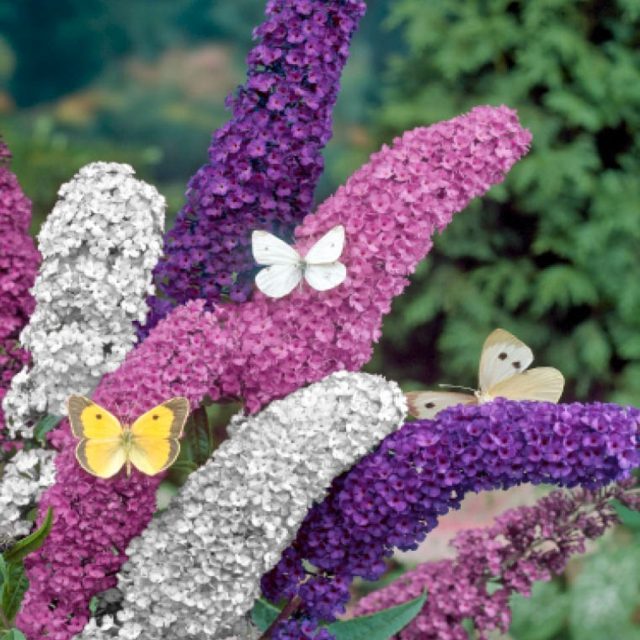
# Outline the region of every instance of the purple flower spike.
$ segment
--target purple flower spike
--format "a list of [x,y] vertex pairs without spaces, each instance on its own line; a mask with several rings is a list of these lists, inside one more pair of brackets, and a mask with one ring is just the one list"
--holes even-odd
[[[404,550],[414,549],[437,524],[438,517],[459,506],[466,493],[508,488],[524,483],[551,483],[559,486],[596,488],[612,481],[626,478],[640,462],[640,410],[609,404],[558,404],[498,400],[479,406],[458,406],[443,411],[436,419],[411,422],[384,440],[378,450],[365,458],[350,471],[335,480],[328,497],[309,512],[293,545],[285,551],[278,566],[263,578],[263,591],[269,599],[290,598],[297,594],[304,601],[304,612],[312,619],[330,619],[344,610],[350,583],[356,575],[374,581],[385,571],[384,559],[396,548]],[[311,577],[303,570],[303,559],[317,567],[317,574]]]
[[[421,613],[395,637],[399,640],[467,640],[468,636],[463,626],[464,619],[472,619],[478,640],[485,640],[490,632],[497,630],[507,633],[511,619],[510,596],[516,593],[529,596],[534,581],[547,581],[563,571],[571,556],[584,552],[587,542],[603,535],[618,519],[612,504],[613,498],[638,509],[640,496],[631,479],[624,486],[615,484],[596,492],[579,489],[573,492],[555,491],[531,506],[512,509],[501,515],[491,527],[460,532],[451,543],[458,553],[454,559],[422,564],[389,585],[362,599],[356,607],[355,616],[365,615],[406,602],[428,591],[428,599]],[[498,590],[488,587],[500,583]]]
[[2,457],[1,449],[10,445],[7,441],[3,446],[4,416],[1,405],[12,378],[29,360],[28,354],[16,346],[19,335],[33,311],[35,303],[29,292],[34,283],[40,260],[40,256],[29,233],[29,227],[31,220],[31,202],[23,193],[16,177],[9,169],[11,154],[5,143],[0,140],[0,461]]
[[256,228],[269,230],[290,240],[293,229],[310,210],[315,186],[323,168],[321,151],[331,137],[331,113],[338,93],[340,76],[348,56],[350,40],[366,8],[363,0],[310,0],[303,2],[272,0],[267,7],[267,20],[253,32],[259,41],[248,57],[248,80],[229,101],[234,117],[214,134],[209,151],[209,160],[190,181],[186,204],[179,213],[174,228],[166,235],[164,256],[155,269],[155,283],[164,298],[151,298],[147,325],[139,331],[142,338],[174,306],[196,298],[206,299],[209,307],[226,291],[235,302],[245,301],[251,291],[255,264],[251,255],[250,234]]

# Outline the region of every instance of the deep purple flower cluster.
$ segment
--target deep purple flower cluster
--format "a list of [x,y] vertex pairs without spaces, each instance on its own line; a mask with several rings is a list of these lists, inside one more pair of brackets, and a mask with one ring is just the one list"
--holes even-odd
[[174,227],[166,236],[164,254],[155,271],[155,283],[162,296],[150,300],[151,313],[141,333],[143,337],[174,306],[196,298],[217,302],[224,291],[234,301],[244,301],[251,293],[255,264],[251,255],[250,236],[253,229],[267,229],[290,241],[294,227],[310,210],[315,186],[323,168],[321,150],[331,137],[331,111],[337,96],[341,71],[347,59],[350,40],[365,9],[363,0],[271,0],[267,7],[268,19],[253,32],[260,41],[248,55],[248,80],[229,101],[234,118],[215,133],[209,151],[209,160],[190,181],[186,204],[179,213]]
[[4,418],[1,405],[12,378],[28,360],[27,352],[17,349],[16,342],[20,333],[34,309],[35,301],[28,291],[33,285],[40,260],[40,256],[29,233],[31,218],[31,202],[23,193],[16,177],[9,169],[11,154],[5,143],[0,140],[0,443],[4,426]]
[[[348,597],[348,586],[356,575],[375,581],[385,570],[384,558],[396,547],[405,550],[414,549],[436,525],[438,517],[451,509],[457,509],[466,493],[508,488],[523,483],[550,483],[567,487],[579,485],[594,488],[629,475],[631,469],[640,464],[640,410],[609,404],[559,404],[499,400],[479,406],[458,406],[443,411],[436,419],[411,422],[385,440],[376,452],[366,457],[351,470],[335,480],[328,497],[309,512],[293,545],[285,551],[279,565],[263,578],[263,592],[271,600],[299,596],[304,602],[304,612],[309,618],[330,620],[343,609]],[[316,568],[311,573],[302,565],[305,559]]]

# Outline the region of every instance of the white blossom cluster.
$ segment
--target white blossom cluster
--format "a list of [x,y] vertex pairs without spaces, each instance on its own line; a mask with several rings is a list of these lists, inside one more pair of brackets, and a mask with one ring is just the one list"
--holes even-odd
[[83,167],[73,179],[61,187],[58,201],[42,227],[38,239],[43,260],[32,293],[36,300],[36,309],[20,337],[20,343],[31,353],[33,364],[16,375],[2,405],[11,434],[31,437],[34,422],[47,413],[63,416],[66,412],[65,401],[71,393],[90,394],[104,374],[115,370],[135,343],[134,321],[144,322],[147,312],[146,297],[153,292],[152,271],[161,254],[165,201],[155,188],[135,178],[135,172],[128,164],[96,162]]
[[28,512],[36,506],[43,491],[53,483],[55,474],[54,457],[56,452],[40,450],[20,450],[5,464],[0,484],[0,539],[8,539],[27,536],[30,532],[34,522],[24,519]]
[[334,478],[356,462],[403,422],[407,405],[398,385],[381,377],[358,373],[339,372],[273,403],[254,417],[235,416],[230,427],[230,439],[222,444],[211,461],[193,473],[167,510],[151,522],[145,532],[131,543],[127,551],[129,559],[120,573],[118,586],[123,595],[122,608],[114,618],[106,615],[101,624],[92,619],[80,637],[86,640],[104,640],[108,638],[156,640],[199,640],[205,638],[247,640],[255,635],[245,619],[260,591],[260,578],[277,563],[283,550],[290,544],[313,502],[322,500]]

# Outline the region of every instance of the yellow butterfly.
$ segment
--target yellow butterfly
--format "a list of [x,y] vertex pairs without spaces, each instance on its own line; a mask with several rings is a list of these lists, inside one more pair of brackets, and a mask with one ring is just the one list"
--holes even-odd
[[131,475],[131,464],[146,475],[155,475],[168,468],[176,459],[180,450],[179,440],[189,413],[189,402],[186,398],[175,397],[153,408],[135,420],[131,426],[123,425],[113,414],[84,396],[74,395],[68,399],[68,413],[72,431],[75,437],[80,439],[76,449],[76,456],[80,464],[88,473],[104,479],[110,478],[119,472],[126,463],[127,476]]
[[410,414],[418,418],[432,418],[444,408],[460,404],[481,404],[489,402],[498,397],[503,397],[512,400],[530,400],[558,402],[562,394],[564,386],[564,378],[560,371],[551,367],[541,367],[527,370],[533,360],[533,353],[529,347],[510,333],[502,329],[497,329],[488,336],[483,346],[479,369],[479,389],[470,394],[448,392],[424,391],[410,392],[406,394]]

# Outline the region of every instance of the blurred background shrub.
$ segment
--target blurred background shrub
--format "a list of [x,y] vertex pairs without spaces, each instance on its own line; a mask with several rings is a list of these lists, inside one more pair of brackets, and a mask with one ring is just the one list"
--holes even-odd
[[387,320],[378,361],[390,375],[417,382],[475,385],[479,350],[485,336],[498,325],[509,329],[533,347],[537,363],[559,367],[570,382],[564,397],[637,403],[640,392],[640,180],[640,3],[635,0],[598,1],[528,0],[444,1],[395,0],[386,23],[399,29],[405,50],[391,54],[382,84],[382,105],[375,118],[381,140],[414,125],[450,117],[477,104],[506,104],[517,109],[523,122],[533,133],[532,150],[500,186],[453,221],[414,280],[407,294],[397,299],[393,314]]
[[[381,144],[408,128],[453,117],[477,104],[506,104],[516,109],[534,137],[531,153],[511,172],[506,182],[454,220],[414,278],[406,294],[397,299],[369,369],[399,380],[408,389],[445,383],[475,386],[480,349],[485,336],[498,325],[510,330],[532,346],[538,364],[557,366],[569,380],[565,399],[611,400],[637,404],[640,397],[640,49],[640,2],[636,0],[441,0],[367,0],[368,13],[355,40],[335,115],[334,136],[325,153],[326,170],[316,195],[321,202]],[[205,160],[210,132],[225,121],[224,98],[243,78],[252,29],[260,20],[267,0],[22,0],[0,3],[0,130],[15,153],[13,166],[34,205],[34,234],[55,202],[58,187],[86,163],[97,160],[128,162],[168,198],[170,221],[182,204],[186,181]],[[595,554],[575,562],[561,579],[535,589],[533,599],[515,601],[511,637],[517,640],[630,640],[638,637],[640,590],[640,523],[627,513],[627,526],[619,528]],[[470,526],[511,505],[533,499],[535,492],[527,488],[522,495],[486,495],[455,516],[455,526]],[[428,557],[443,550],[437,535],[449,535],[446,521],[425,543]],[[216,412],[222,431],[229,411]],[[421,559],[402,557],[402,564]]]

